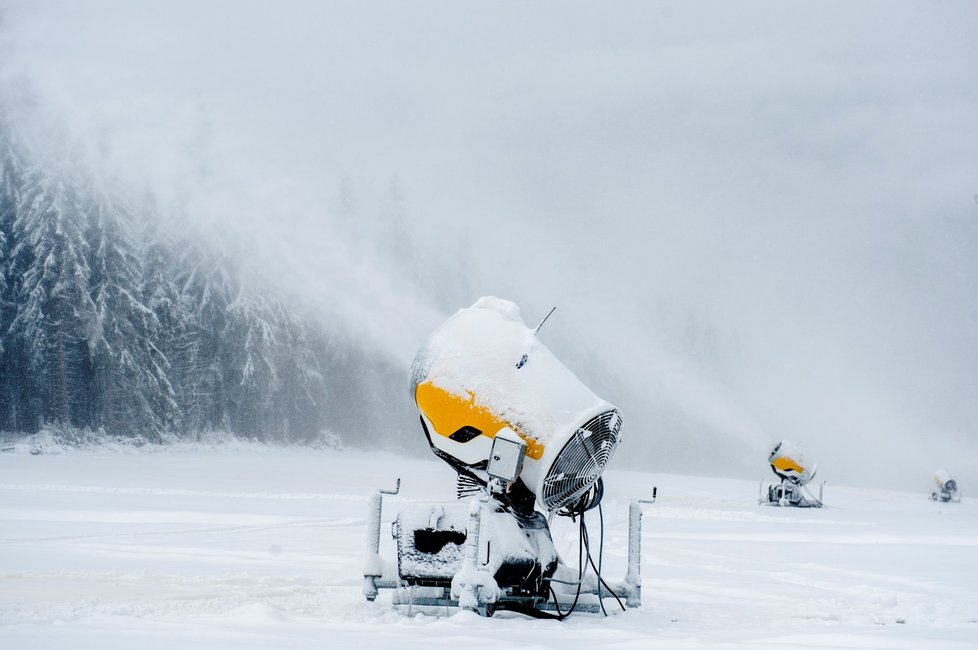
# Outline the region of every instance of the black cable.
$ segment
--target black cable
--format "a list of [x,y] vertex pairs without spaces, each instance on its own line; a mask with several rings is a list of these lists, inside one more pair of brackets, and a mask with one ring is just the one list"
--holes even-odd
[[[549,588],[557,614],[556,618],[562,620],[571,614],[579,601],[586,567],[588,563],[595,572],[598,584],[597,588],[599,605],[603,614],[608,617],[602,598],[602,586],[614,597],[622,611],[627,611],[625,606],[618,595],[605,580],[601,573],[603,566],[604,525],[603,512],[601,505],[603,494],[603,483],[600,479],[571,506],[560,510],[557,514],[571,517],[573,521],[579,515],[579,570],[577,590],[573,601],[568,611],[562,613],[556,593],[551,584]],[[596,565],[591,554],[585,518],[585,513],[595,507],[598,508],[600,523],[599,559]]]
[[622,611],[626,611],[625,607],[618,596],[604,581],[601,573],[603,565],[603,555],[604,529],[603,510],[599,502],[598,512],[599,510],[600,530],[600,544],[599,549],[598,576],[601,581],[609,591],[615,598],[622,610]]
[[584,574],[586,565],[584,561],[584,557],[585,537],[586,537],[583,513],[582,510],[579,526],[579,571],[577,589],[574,599],[569,609],[565,612],[561,612],[556,593],[550,584],[550,593],[554,600],[554,604],[558,619],[563,620],[573,613],[579,599],[581,593]]
[[604,494],[603,479],[599,478],[595,483],[590,486],[576,501],[557,510],[556,515],[564,517],[571,517],[573,521],[579,515],[594,508],[600,504]]
[[592,567],[595,571],[598,580],[597,585],[597,589],[599,602],[599,606],[604,616],[607,617],[608,615],[603,604],[603,601],[601,597],[601,577],[600,572],[597,567],[595,567],[593,559],[591,555],[588,536],[587,534],[585,520],[584,522],[585,516],[582,512],[581,518],[584,529],[584,542],[587,553],[587,558]]
[[[604,586],[607,590],[616,600],[623,611],[627,611],[624,605],[616,593],[598,572],[598,568],[594,564],[593,557],[592,559],[589,553],[588,559],[592,567],[596,573],[600,584]],[[586,531],[585,532],[585,540],[587,540]],[[604,611],[603,605],[601,610]],[[607,615],[606,611],[604,615]]]

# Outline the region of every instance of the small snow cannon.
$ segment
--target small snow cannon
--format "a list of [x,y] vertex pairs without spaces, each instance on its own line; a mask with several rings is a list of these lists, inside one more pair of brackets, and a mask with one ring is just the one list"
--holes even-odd
[[947,503],[951,502],[960,503],[961,499],[961,495],[956,482],[946,470],[942,469],[938,469],[934,474],[935,487],[930,496],[932,500]]
[[[615,454],[620,441],[622,418],[616,407],[594,394],[541,343],[536,330],[525,326],[516,303],[486,296],[468,308],[459,310],[432,334],[418,353],[411,370],[410,390],[420,412],[420,425],[433,453],[457,471],[457,502],[403,505],[391,527],[397,553],[396,567],[378,555],[383,494],[397,494],[397,490],[375,492],[369,504],[368,549],[364,578],[364,595],[374,601],[380,588],[394,588],[392,603],[400,605],[458,607],[490,616],[499,608],[542,618],[562,618],[574,611],[605,612],[604,600],[614,598],[622,608],[641,605],[640,552],[641,504],[653,502],[635,500],[630,504],[628,570],[625,580],[611,584],[600,575],[601,560],[588,539],[584,513],[600,506],[603,491],[602,472]],[[572,568],[561,561],[549,531],[554,516],[571,516],[579,529],[579,564]]]
[[760,504],[799,507],[822,507],[822,502],[824,482],[819,485],[819,495],[816,499],[806,487],[815,476],[817,466],[806,463],[800,449],[790,441],[782,440],[771,452],[768,459],[773,472],[780,479],[780,483],[767,484],[765,492],[765,482],[760,483],[758,500]]

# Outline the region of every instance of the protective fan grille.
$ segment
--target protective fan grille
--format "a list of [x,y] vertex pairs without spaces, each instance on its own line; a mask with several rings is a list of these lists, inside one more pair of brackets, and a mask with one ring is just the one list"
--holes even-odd
[[597,480],[617,448],[622,420],[617,410],[612,410],[597,415],[577,430],[558,455],[544,480],[542,494],[544,504],[548,510],[554,510],[573,502],[586,492]]

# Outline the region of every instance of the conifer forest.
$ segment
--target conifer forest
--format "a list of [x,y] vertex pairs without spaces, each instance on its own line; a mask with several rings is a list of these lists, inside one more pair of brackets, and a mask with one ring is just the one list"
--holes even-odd
[[[298,314],[226,254],[193,234],[191,216],[175,222],[183,227],[161,227],[152,198],[134,197],[130,189],[97,178],[64,147],[34,147],[0,111],[0,431],[30,433],[50,425],[69,430],[158,440],[163,436],[195,437],[203,432],[222,431],[266,441],[313,441],[335,426],[350,426],[353,415],[343,408],[345,395],[388,371],[382,363],[365,359],[315,322]],[[356,414],[360,429],[369,426],[371,414]]]

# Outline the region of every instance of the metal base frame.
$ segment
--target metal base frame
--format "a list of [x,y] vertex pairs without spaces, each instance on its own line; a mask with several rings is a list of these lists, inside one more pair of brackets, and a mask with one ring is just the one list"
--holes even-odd
[[[473,505],[470,516],[463,567],[456,575],[451,587],[427,587],[409,584],[399,576],[396,565],[383,559],[379,553],[379,546],[383,499],[383,495],[398,495],[401,479],[397,479],[395,490],[375,490],[368,501],[367,550],[364,564],[363,593],[367,601],[375,601],[381,589],[393,589],[392,605],[407,605],[409,616],[415,607],[444,608],[449,611],[453,608],[467,609],[489,617],[498,609],[505,609],[507,603],[531,607],[539,611],[568,613],[578,589],[576,571],[561,562],[551,583],[562,588],[554,590],[566,599],[565,603],[555,603],[549,599],[518,597],[482,589],[478,569],[473,565],[477,556],[481,508]],[[652,498],[648,500],[632,499],[629,504],[628,559],[626,576],[622,581],[609,583],[611,590],[630,608],[641,607],[641,554],[642,506],[655,503],[657,490],[653,488]],[[602,586],[594,576],[586,576],[581,585],[580,596],[573,612],[598,613],[602,612],[600,598],[612,597],[607,588]]]
[[961,491],[957,490],[953,492],[950,492],[943,490],[931,492],[930,496],[931,500],[942,503],[961,503]]
[[[796,485],[783,480],[780,484],[766,482],[762,480],[759,484],[758,499],[758,504],[786,507],[820,508],[824,506],[823,497],[825,481],[820,483],[817,498],[810,492],[807,485]],[[782,487],[782,498],[775,500],[770,497],[772,487]],[[793,502],[786,497],[789,491],[796,491],[800,497],[799,502]]]

